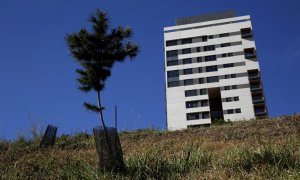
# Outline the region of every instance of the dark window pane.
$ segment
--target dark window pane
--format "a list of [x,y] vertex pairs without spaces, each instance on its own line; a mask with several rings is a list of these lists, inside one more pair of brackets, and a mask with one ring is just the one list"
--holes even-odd
[[194,108],[199,106],[198,101],[188,101],[190,102],[186,102],[186,108]]
[[234,97],[234,101],[239,101],[239,97],[237,96],[238,97]]
[[181,40],[181,44],[187,44],[192,43],[192,38],[186,38],[188,39],[183,39]]
[[200,118],[199,115],[199,113],[188,113],[187,116],[187,120],[195,120]]
[[166,54],[167,52],[167,57],[173,57],[178,56],[178,54],[177,50],[173,50],[171,51],[167,51]]
[[198,70],[199,73],[202,73],[203,72],[202,67],[199,67]]
[[179,81],[174,81],[172,82],[168,82],[168,87],[175,87],[179,86]]
[[237,89],[237,85],[233,85],[232,88],[233,89]]
[[226,98],[226,102],[231,102],[232,100],[232,98],[230,97],[228,98]]
[[192,59],[190,58],[186,58],[188,59],[183,59],[183,64],[191,64],[192,63]]
[[167,66],[171,66],[178,65],[178,60],[175,60],[171,61],[167,61]]
[[207,89],[200,89],[200,95],[206,95],[207,93]]
[[213,35],[209,35],[208,37],[209,39],[213,39],[215,37]]
[[220,34],[219,37],[228,37],[229,35],[229,33],[222,33],[224,34]]
[[199,84],[203,84],[204,82],[204,78],[199,78]]
[[201,48],[199,47],[197,47],[197,52],[200,52],[201,50]]
[[193,85],[193,79],[186,79],[188,80],[184,80],[184,85]]
[[229,75],[225,75],[225,79],[229,79],[231,77]]
[[227,57],[227,54],[222,54],[223,59],[225,57]]
[[211,55],[213,56],[205,56],[205,62],[210,61],[215,61],[216,59],[216,55]]
[[177,45],[177,40],[172,40],[170,41],[166,41],[166,46],[173,46]]
[[227,68],[234,67],[234,64],[232,63],[228,63],[230,64],[223,64],[223,68]]
[[228,53],[228,57],[232,57],[233,55],[233,53]]
[[236,109],[236,113],[241,113],[241,109]]
[[220,47],[227,47],[232,45],[229,43],[224,43],[220,45],[222,46]]
[[187,49],[182,49],[182,54],[187,54],[191,53],[191,48],[185,48]]
[[190,69],[184,69],[183,72],[184,75],[191,74],[193,74],[193,72],[192,68],[188,68]]
[[207,79],[207,83],[219,82],[219,77],[218,76],[214,76],[212,77],[208,77]]
[[207,41],[207,36],[203,36],[202,39],[202,41]]
[[215,46],[213,45],[209,45],[211,46],[204,46],[204,51],[211,51],[215,50]]
[[189,90],[185,91],[185,97],[196,96],[197,96],[197,90]]
[[197,63],[202,62],[202,57],[197,57],[197,62],[199,62]]
[[209,72],[218,71],[218,69],[216,65],[214,66],[207,66],[206,68],[206,72]]
[[208,119],[209,117],[209,112],[202,112],[202,119]]
[[236,74],[231,74],[231,78],[236,78],[237,77]]
[[179,75],[179,71],[177,70],[173,70],[175,71],[168,71],[167,74],[168,79],[169,78],[178,77]]
[[208,106],[208,100],[201,100],[201,107],[205,107]]
[[226,90],[230,90],[230,86],[225,86],[224,89]]
[[231,109],[232,110],[227,110],[228,114],[233,114],[233,110]]

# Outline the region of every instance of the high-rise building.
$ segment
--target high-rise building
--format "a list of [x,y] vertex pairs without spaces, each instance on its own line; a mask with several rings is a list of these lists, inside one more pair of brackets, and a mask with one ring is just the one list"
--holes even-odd
[[236,16],[235,11],[225,11],[226,12],[176,19],[176,26],[164,27],[165,69],[166,89],[167,125],[169,130],[183,129],[191,127],[208,126],[213,122],[221,119],[233,121],[253,119],[267,116],[267,111],[256,50],[250,16]]

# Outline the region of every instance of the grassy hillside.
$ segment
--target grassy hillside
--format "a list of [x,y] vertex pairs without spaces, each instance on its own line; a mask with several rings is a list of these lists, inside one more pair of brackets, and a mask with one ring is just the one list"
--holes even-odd
[[280,179],[300,179],[300,115],[293,115],[270,120],[256,120],[232,123],[199,129],[190,129],[182,131],[169,132],[153,130],[143,130],[132,132],[122,132],[120,135],[127,172],[120,174],[107,173],[103,174],[98,173],[97,168],[98,162],[93,137],[84,133],[80,133],[72,135],[64,135],[58,138],[53,148],[39,149],[39,139],[28,141],[21,138],[14,142],[0,142],[0,179],[188,179],[248,179],[252,178],[257,179],[275,178]]

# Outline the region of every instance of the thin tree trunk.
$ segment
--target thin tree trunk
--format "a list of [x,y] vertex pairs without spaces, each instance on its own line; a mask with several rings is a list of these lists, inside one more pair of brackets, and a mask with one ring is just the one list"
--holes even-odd
[[111,156],[112,154],[110,146],[109,139],[107,131],[104,120],[103,116],[101,103],[100,96],[100,91],[97,91],[98,100],[98,104],[100,111],[100,117],[101,123],[103,127],[105,135],[105,139],[107,144],[110,155]]

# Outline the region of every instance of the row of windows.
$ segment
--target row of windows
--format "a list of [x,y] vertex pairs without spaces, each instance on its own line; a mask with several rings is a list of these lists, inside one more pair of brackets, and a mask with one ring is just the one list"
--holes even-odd
[[[193,43],[193,38],[184,38],[186,39],[176,40],[172,40],[166,41],[166,46],[169,47],[167,46],[172,46],[179,45],[178,41],[180,41],[182,45],[183,44],[188,44]],[[230,35],[229,33],[221,33],[223,34],[215,35],[216,36],[212,35],[199,37],[196,38],[200,38],[202,42],[204,42],[208,40],[206,39],[211,39],[219,37],[219,38],[231,36]]]
[[[213,72],[218,71],[218,66],[216,65],[212,65],[214,66],[199,67],[196,69],[197,68],[191,68],[183,69],[183,75],[187,75],[195,73],[202,73],[204,68],[205,70],[205,72]],[[179,77],[180,73],[179,75],[179,70],[171,70],[173,71],[168,71],[167,73],[167,77],[170,78]],[[225,79],[234,78],[236,78],[236,74],[232,74],[228,75],[225,75]],[[232,63],[228,64],[223,64],[223,68],[235,67],[234,66],[234,64]],[[194,69],[194,71],[192,70]]]
[[191,120],[204,119],[208,119],[209,117],[209,112],[200,112],[202,113],[196,112],[198,113],[188,113],[186,114],[187,118],[187,120]]
[[[198,94],[198,93],[197,89],[193,90],[186,90],[185,93],[185,97],[197,96]],[[207,93],[207,89],[199,89],[200,96],[201,95],[206,95]]]
[[200,107],[204,107],[208,106],[208,100],[198,100],[196,101],[190,101],[186,102],[186,108],[193,108]]
[[239,108],[237,109],[232,109],[226,110],[227,112],[227,114],[237,114],[241,113],[241,109]]
[[[167,58],[168,57],[177,57],[178,55],[178,50],[169,50],[171,51],[166,51]],[[211,51],[215,50],[215,45],[207,45],[209,46],[204,46],[203,49],[206,53],[206,51]],[[192,48],[186,48],[181,50],[182,52],[182,54],[188,54],[192,53]],[[230,43],[223,43],[219,45],[222,47],[227,47],[233,45]],[[196,50],[197,52],[201,52],[201,47],[197,47]]]
[[239,97],[237,96],[233,97],[229,97],[225,98],[225,100],[226,102],[239,101]]
[[[197,57],[197,63],[202,62],[206,62],[213,61],[217,60],[217,56],[215,55],[209,55],[211,56]],[[179,65],[179,60],[170,60],[172,61],[167,61],[167,66],[172,66]],[[192,63],[192,58],[184,58],[186,59],[182,59],[182,64],[192,64],[193,62]],[[235,55],[232,53],[224,53],[219,55],[223,58],[227,57],[231,57]]]
[[237,89],[237,85],[234,85],[230,86],[224,86],[224,90],[232,90]]

